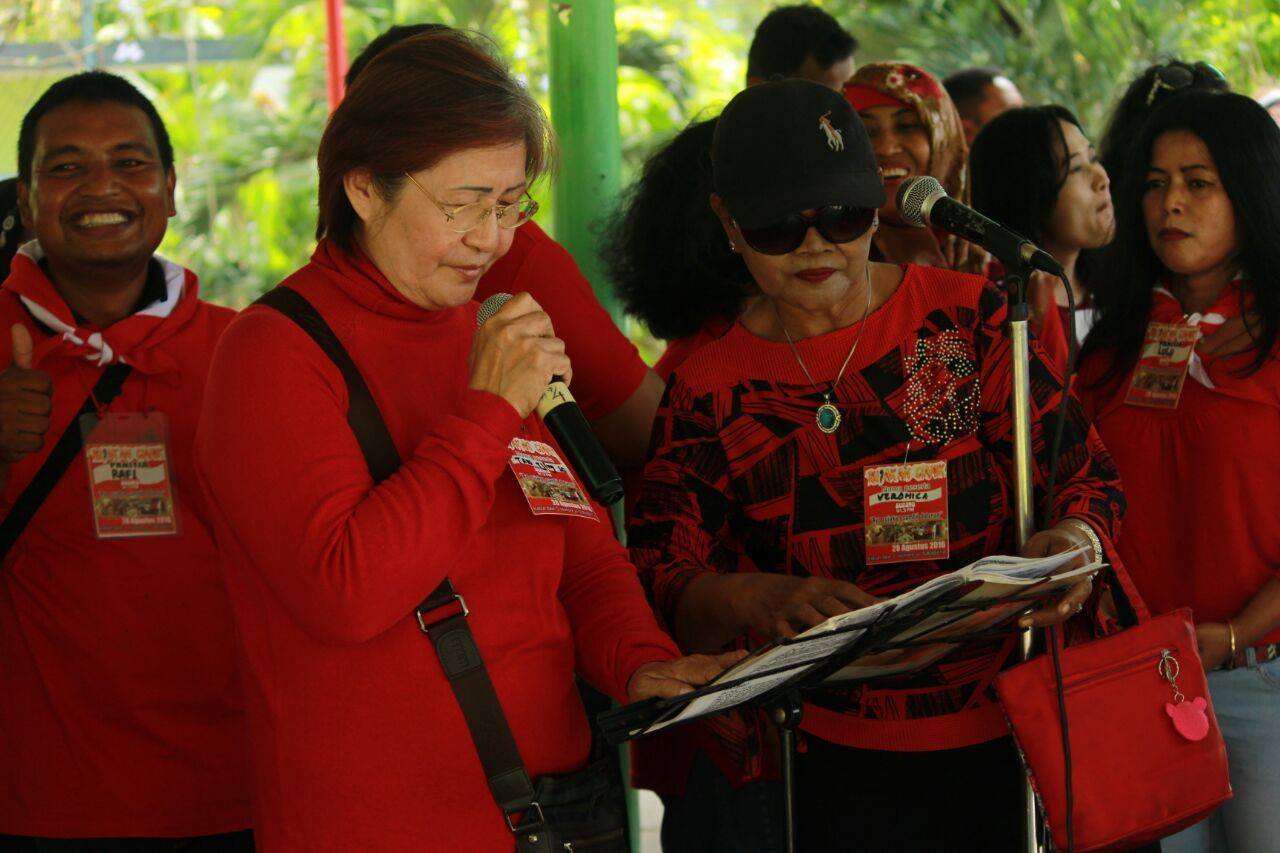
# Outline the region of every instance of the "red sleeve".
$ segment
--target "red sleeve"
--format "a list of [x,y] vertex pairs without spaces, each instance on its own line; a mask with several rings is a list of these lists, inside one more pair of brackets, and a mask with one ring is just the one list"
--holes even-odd
[[[1114,537],[1126,507],[1116,467],[1076,397],[1072,394],[1066,408],[1066,423],[1057,462],[1057,479],[1051,517],[1040,521],[1045,527],[1071,515],[1088,520],[1103,537]],[[981,409],[983,441],[1002,462],[1012,466],[1013,425],[1009,409],[1012,392],[1012,354],[1004,327],[1007,316],[1006,298],[995,286],[987,285],[980,296],[981,327],[976,340],[981,364]],[[1040,516],[1052,459],[1053,428],[1063,393],[1061,373],[1051,364],[1041,348],[1033,341],[1030,354],[1031,430],[1034,464],[1035,511]]]
[[568,522],[565,545],[567,557],[558,594],[572,625],[578,667],[591,683],[620,702],[627,702],[627,683],[637,667],[645,663],[670,659],[680,655],[676,645],[658,626],[644,596],[626,552],[613,536],[608,522],[609,510],[595,506],[602,523],[576,520]]
[[395,474],[376,487],[346,418],[346,390],[339,373],[292,322],[260,308],[241,316],[223,335],[214,356],[196,441],[196,465],[204,487],[265,581],[294,619],[316,638],[333,642],[364,643],[404,619],[444,578],[491,511],[496,483],[508,460],[507,444],[522,423],[518,413],[499,396],[468,390],[458,410],[442,419]]
[[531,222],[519,228],[511,250],[488,271],[477,288],[475,299],[481,301],[496,292],[529,292],[551,317],[557,336],[564,340],[573,368],[572,391],[588,420],[595,420],[614,412],[638,389],[648,369],[635,347],[622,333],[601,305],[570,253]]
[[712,394],[696,397],[677,374],[669,384],[655,420],[652,458],[646,467],[642,493],[631,519],[628,540],[641,580],[663,624],[673,631],[676,608],[685,588],[700,575],[711,572],[729,573],[739,570],[739,554],[727,544],[733,540],[730,524],[731,500],[728,463],[717,431]]
[[1029,324],[1032,332],[1039,341],[1048,362],[1061,374],[1065,374],[1069,352],[1062,312],[1055,303],[1051,303],[1046,307],[1033,313],[1033,317],[1038,317],[1038,323],[1035,319]]

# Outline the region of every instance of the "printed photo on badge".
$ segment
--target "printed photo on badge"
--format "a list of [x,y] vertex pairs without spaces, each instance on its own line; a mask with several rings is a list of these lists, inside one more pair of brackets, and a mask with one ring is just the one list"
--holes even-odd
[[179,514],[173,482],[166,415],[157,412],[131,413],[85,414],[80,421],[88,478],[91,513],[97,538],[118,538],[175,535],[179,533]]
[[554,447],[546,443],[517,437],[512,439],[508,448],[511,452],[509,465],[534,515],[562,515],[599,520],[594,509],[570,468],[563,461]]
[[894,465],[870,466],[864,470],[864,521],[866,564],[873,564],[945,559],[949,554],[947,465],[945,461],[929,461]]

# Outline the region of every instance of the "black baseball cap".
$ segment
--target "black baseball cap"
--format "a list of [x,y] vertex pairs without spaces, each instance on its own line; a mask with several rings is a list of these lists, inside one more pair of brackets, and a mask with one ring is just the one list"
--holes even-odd
[[714,186],[738,224],[746,228],[764,227],[804,210],[832,205],[878,208],[885,203],[885,193],[868,135],[856,112],[842,94],[817,83],[799,78],[765,82],[745,89],[731,100],[719,117],[712,144]]

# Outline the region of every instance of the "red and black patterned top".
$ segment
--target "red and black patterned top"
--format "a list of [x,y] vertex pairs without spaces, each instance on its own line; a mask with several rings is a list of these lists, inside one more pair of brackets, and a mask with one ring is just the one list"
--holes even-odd
[[[896,291],[870,317],[858,350],[832,397],[844,419],[835,434],[823,434],[814,421],[826,385],[812,387],[788,345],[760,339],[740,324],[698,351],[673,374],[654,427],[653,452],[629,534],[632,553],[652,602],[669,630],[682,592],[700,573],[761,571],[847,580],[878,596],[892,596],[989,554],[1015,552],[1012,496],[1011,353],[1004,331],[1006,299],[982,277],[908,265]],[[1013,637],[974,642],[915,676],[810,694],[801,727],[829,741],[865,748],[909,750],[945,749],[983,742],[1008,732],[988,685],[1013,648]],[[863,468],[905,461],[946,460],[949,486],[950,559],[866,566],[864,558]],[[1108,549],[1125,506],[1114,464],[1077,403],[1072,401],[1060,454],[1053,523],[1069,515],[1085,519],[1098,531]],[[1051,431],[1061,393],[1061,377],[1033,342],[1031,368],[1033,436],[1038,508],[1048,474]],[[813,377],[831,381],[859,331],[858,324],[796,343]],[[721,737],[721,748],[743,749]]]

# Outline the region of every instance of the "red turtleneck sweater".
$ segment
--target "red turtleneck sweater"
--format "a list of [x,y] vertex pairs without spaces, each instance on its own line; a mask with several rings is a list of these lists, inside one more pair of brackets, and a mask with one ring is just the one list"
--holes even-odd
[[654,622],[626,556],[605,521],[532,515],[508,463],[510,441],[517,436],[552,442],[538,419],[522,419],[501,397],[467,389],[476,304],[431,313],[406,302],[371,264],[322,241],[310,264],[284,282],[312,301],[359,365],[404,461],[398,473],[375,487],[345,417],[347,390],[337,369],[293,322],[265,307],[250,308],[232,324],[216,354],[197,444],[199,472],[216,508],[215,526],[242,642],[257,789],[255,826],[261,850],[509,850],[513,842],[488,789],[460,710],[412,610],[447,575],[467,601],[471,626],[531,776],[572,771],[584,764],[591,736],[574,684],[575,665],[597,686],[622,699],[630,676],[641,663],[673,657],[676,648]]

